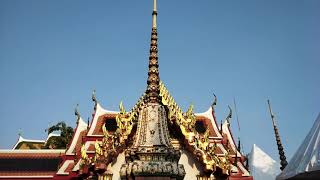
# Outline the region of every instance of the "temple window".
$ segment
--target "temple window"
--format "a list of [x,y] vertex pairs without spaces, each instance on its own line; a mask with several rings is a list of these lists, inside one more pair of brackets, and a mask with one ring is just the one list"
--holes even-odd
[[195,129],[198,133],[202,134],[206,131],[207,127],[205,125],[203,121],[196,121],[195,125]]
[[105,124],[106,130],[111,132],[115,132],[116,131],[118,127],[117,128],[117,123],[115,119],[106,119]]

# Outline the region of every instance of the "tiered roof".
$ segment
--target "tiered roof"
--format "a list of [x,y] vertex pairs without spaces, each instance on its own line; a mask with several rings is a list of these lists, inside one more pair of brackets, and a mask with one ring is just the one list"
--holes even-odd
[[[95,102],[94,110],[91,123],[88,127],[83,121],[81,117],[75,132],[75,135],[69,147],[66,151],[66,156],[62,165],[57,176],[62,175],[68,175],[73,172],[78,172],[81,164],[81,153],[80,149],[87,154],[88,158],[94,159],[96,152],[96,144],[102,143],[104,136],[102,129],[105,127],[107,121],[114,121],[119,116],[121,111],[112,111],[104,109],[98,102]],[[246,160],[244,156],[238,151],[229,126],[229,119],[226,119],[222,125],[222,130],[219,128],[215,117],[214,106],[210,106],[206,112],[200,113],[193,113],[195,117],[195,122],[203,122],[204,126],[208,129],[208,146],[216,145],[215,154],[221,160],[226,159],[226,154],[229,158],[229,172],[224,172],[230,175],[252,178],[246,169],[244,163]],[[176,117],[185,115],[174,101],[164,84],[161,81],[160,86],[160,93],[162,101],[166,104],[169,110],[169,114],[176,113]],[[136,114],[146,97],[145,93],[139,100],[131,111],[125,113],[128,115]],[[190,144],[183,143],[180,145],[187,146],[184,148],[189,149],[190,153],[195,153],[189,148]],[[199,157],[199,162],[205,165],[205,161]],[[134,116],[133,121],[136,122],[138,116]],[[77,149],[76,154],[73,149]],[[176,121],[175,119],[171,119],[172,121]],[[220,168],[219,165],[216,167]]]
[[79,160],[81,150],[81,146],[83,142],[83,138],[88,134],[88,126],[83,120],[80,116],[76,109],[77,121],[77,126],[74,133],[72,140],[69,146],[67,147],[65,155],[62,157],[63,161],[60,165],[60,167],[57,172],[55,176],[68,176],[75,177],[77,176],[76,171],[80,170],[79,169],[78,158]]
[[0,150],[0,179],[23,179],[27,178],[32,179],[52,179],[56,173],[59,165],[62,161],[62,157],[66,150],[46,150],[42,149],[40,150]]

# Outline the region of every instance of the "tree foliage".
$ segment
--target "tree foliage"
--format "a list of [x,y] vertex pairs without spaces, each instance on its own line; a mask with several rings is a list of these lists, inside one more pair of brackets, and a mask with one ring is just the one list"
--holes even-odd
[[46,143],[44,148],[55,149],[64,149],[68,146],[67,145],[71,140],[73,136],[74,130],[72,127],[68,126],[67,126],[65,122],[62,121],[58,123],[57,124],[50,127],[46,130],[48,133],[48,135],[53,132],[60,132],[60,136],[54,136],[50,137]]

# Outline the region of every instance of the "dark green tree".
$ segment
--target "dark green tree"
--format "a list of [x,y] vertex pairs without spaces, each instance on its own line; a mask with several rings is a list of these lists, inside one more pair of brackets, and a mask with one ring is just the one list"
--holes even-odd
[[73,136],[74,130],[72,127],[68,126],[67,126],[65,122],[62,121],[58,123],[57,124],[50,127],[46,130],[48,133],[48,135],[53,132],[60,132],[60,136],[53,136],[49,138],[44,147],[44,148],[49,149],[64,149],[68,146],[67,145],[71,140]]

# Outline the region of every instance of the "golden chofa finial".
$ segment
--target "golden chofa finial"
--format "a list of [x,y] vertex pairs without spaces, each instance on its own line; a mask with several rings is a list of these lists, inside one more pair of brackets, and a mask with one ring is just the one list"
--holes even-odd
[[186,116],[192,116],[193,112],[193,104],[191,104],[188,109],[186,113]]
[[120,114],[124,115],[125,113],[126,115],[126,110],[125,110],[122,100],[119,105]]

